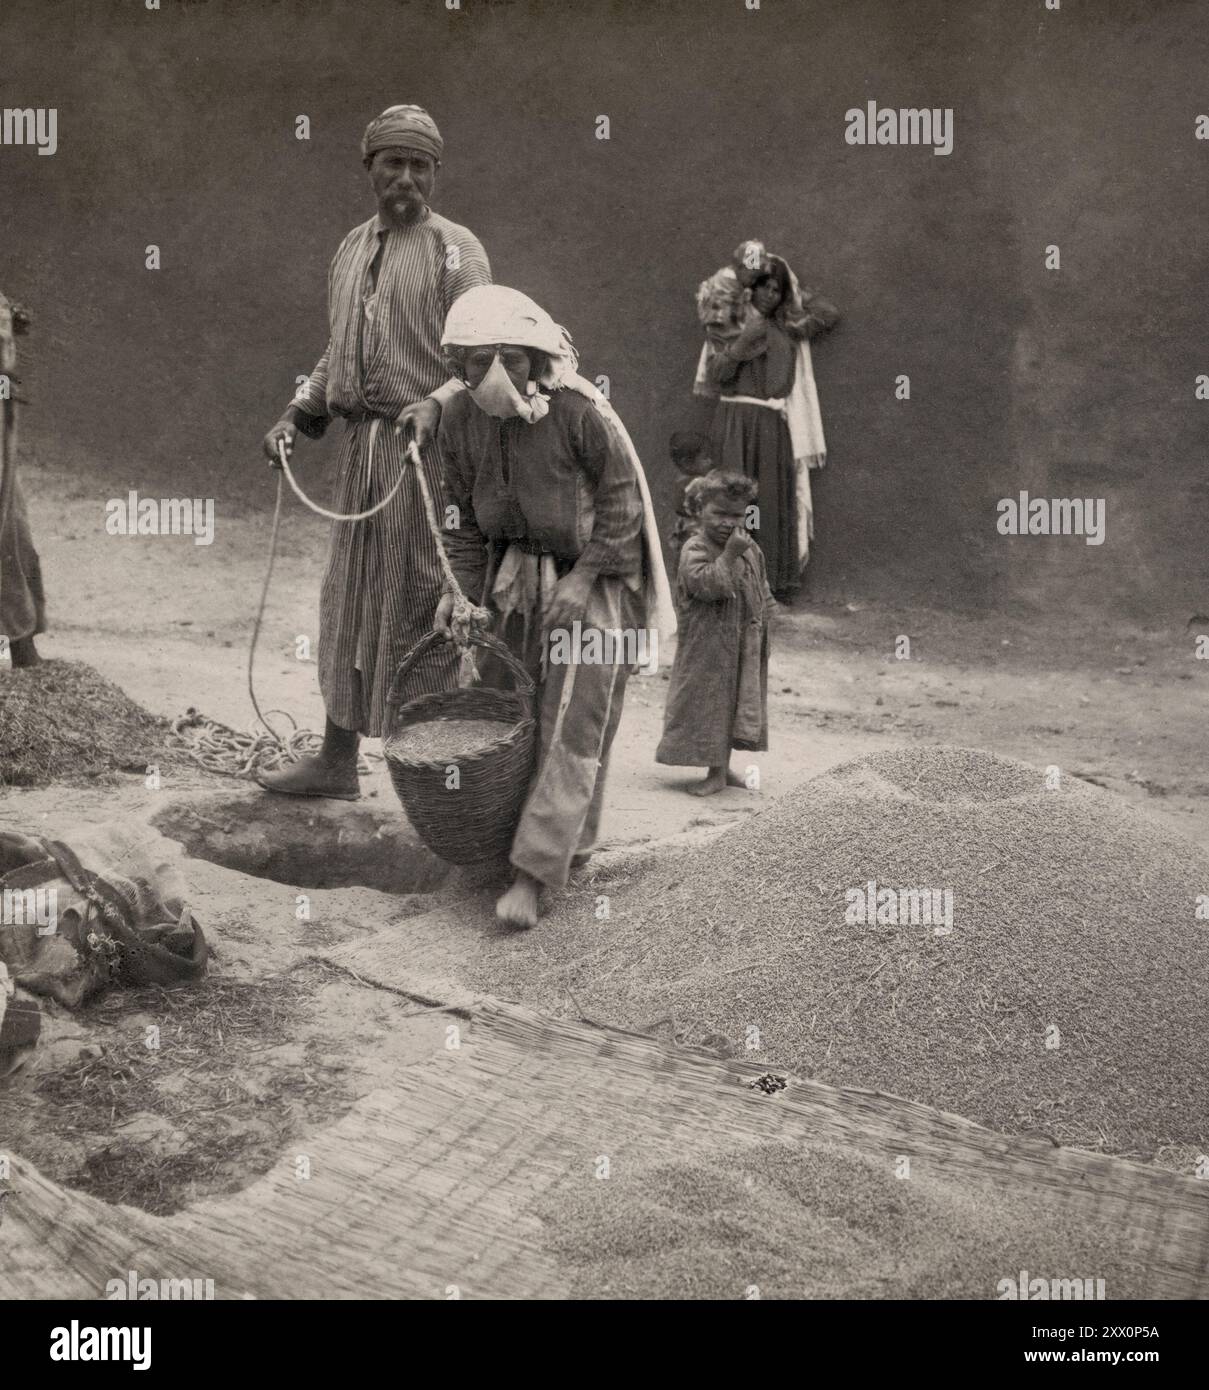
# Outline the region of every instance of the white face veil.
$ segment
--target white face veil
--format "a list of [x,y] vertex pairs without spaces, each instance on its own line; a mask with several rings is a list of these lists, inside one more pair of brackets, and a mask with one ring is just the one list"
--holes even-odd
[[[546,353],[547,363],[537,383],[529,382],[530,392],[523,396],[515,389],[498,359],[482,383],[472,394],[482,409],[493,414],[506,403],[511,413],[535,424],[549,412],[549,394],[563,388],[577,393],[592,403],[603,426],[633,468],[642,498],[643,512],[644,586],[647,605],[647,623],[667,639],[676,631],[674,607],[664,565],[651,498],[642,465],[625,426],[603,393],[578,373],[578,356],[567,330],[554,322],[548,313],[523,293],[503,286],[483,285],[467,290],[450,308],[442,338],[442,349],[511,344]],[[513,393],[510,398],[498,387],[501,373]],[[496,373],[492,388],[480,396],[492,373]]]
[[503,286],[485,285],[474,287],[458,298],[449,311],[442,339],[442,348],[467,348],[505,344],[535,349],[545,354],[548,360],[538,382],[530,381],[524,395],[517,390],[497,357],[480,386],[469,389],[477,404],[487,413],[500,418],[516,416],[534,424],[549,412],[548,392],[560,388],[574,374],[579,361],[569,335],[548,313],[521,292]]
[[467,388],[478,406],[491,416],[498,418],[520,417],[533,424],[548,412],[548,399],[537,391],[537,383],[529,379],[523,396],[517,389],[498,355],[479,385]]

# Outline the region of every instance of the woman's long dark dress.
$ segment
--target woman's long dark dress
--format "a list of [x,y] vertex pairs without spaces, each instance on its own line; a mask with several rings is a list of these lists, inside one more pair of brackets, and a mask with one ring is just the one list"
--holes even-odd
[[754,347],[757,354],[743,361],[720,351],[709,364],[710,379],[722,390],[712,430],[715,466],[754,478],[758,486],[759,526],[755,535],[765,558],[769,586],[777,596],[793,594],[800,586],[795,469],[791,440],[784,414],[766,406],[728,402],[728,396],[749,396],[764,399],[786,398],[792,389],[796,367],[796,343],[774,320],[767,320],[764,344]]

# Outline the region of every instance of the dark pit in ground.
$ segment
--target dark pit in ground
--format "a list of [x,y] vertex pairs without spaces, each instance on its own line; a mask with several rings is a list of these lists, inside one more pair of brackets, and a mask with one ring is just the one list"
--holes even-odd
[[419,841],[402,814],[388,814],[358,803],[290,798],[250,792],[196,796],[172,803],[152,817],[152,824],[167,836],[181,843],[190,856],[291,886],[322,889],[362,886],[394,894],[430,893],[444,885],[454,870]]

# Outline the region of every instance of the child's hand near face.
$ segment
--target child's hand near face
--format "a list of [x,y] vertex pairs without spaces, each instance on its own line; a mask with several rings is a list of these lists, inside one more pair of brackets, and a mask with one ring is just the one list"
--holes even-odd
[[755,543],[745,527],[740,526],[731,531],[723,552],[730,558],[738,558],[754,547]]

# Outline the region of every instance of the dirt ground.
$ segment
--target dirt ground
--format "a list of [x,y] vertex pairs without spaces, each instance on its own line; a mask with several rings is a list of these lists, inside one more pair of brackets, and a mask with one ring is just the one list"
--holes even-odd
[[[254,823],[259,794],[234,781],[173,770],[154,791],[129,774],[111,788],[12,791],[0,799],[0,825],[51,829],[128,814],[149,819],[186,844],[208,836],[207,858],[190,859],[188,878],[216,957],[209,979],[194,991],[116,991],[75,1016],[47,1007],[46,1046],[0,1097],[0,1139],[58,1181],[159,1213],[253,1182],[308,1132],[329,1123],[401,1067],[441,1068],[449,1015],[429,1008],[440,999],[373,988],[324,954],[480,889],[475,875],[445,871],[399,840],[397,803],[380,761],[359,807],[289,803],[268,827]],[[1058,612],[986,618],[922,611],[806,607],[778,618],[770,680],[771,751],[734,758],[759,767],[759,791],[731,790],[702,802],[683,791],[698,774],[654,764],[667,676],[633,680],[615,747],[605,833],[617,857],[669,854],[760,809],[800,780],[847,759],[894,744],[941,741],[982,747],[1099,782],[1209,845],[1209,780],[1200,767],[1204,666],[1194,659],[1196,625],[1185,631],[1087,630]],[[245,673],[247,645],[267,557],[269,516],[218,516],[214,544],[204,548],[185,537],[129,539],[105,534],[103,503],[70,478],[43,474],[26,479],[52,607],[53,631],[39,641],[45,655],[88,661],[153,712],[172,717],[190,706],[240,728],[251,723]],[[323,725],[313,657],[326,528],[288,505],[255,676],[262,704],[287,709],[305,726]],[[366,870],[331,879],[282,847],[305,844],[315,865],[352,840],[388,851],[401,866],[399,883]],[[458,985],[456,940],[416,963],[418,971]],[[308,893],[309,918],[296,914],[300,887]],[[296,656],[299,637],[310,638],[312,660]],[[896,659],[896,642],[910,640],[910,659]],[[159,1028],[159,1047],[145,1045],[150,1026]]]
[[[938,741],[975,746],[1089,778],[1174,820],[1189,836],[1209,845],[1209,775],[1202,768],[1205,662],[1195,659],[1196,622],[1182,630],[1092,626],[1061,610],[980,617],[932,610],[826,609],[804,605],[778,620],[770,674],[770,751],[758,757],[760,793],[730,790],[704,803],[681,793],[698,774],[655,766],[666,675],[632,681],[613,759],[606,832],[612,844],[635,843],[705,823],[725,824],[838,761],[894,744]],[[47,654],[87,661],[153,712],[176,716],[190,706],[241,729],[252,721],[245,674],[248,640],[266,564],[270,514],[234,515],[217,508],[214,544],[198,547],[190,537],[122,537],[104,532],[104,502],[69,475],[40,472],[27,478],[34,529],[46,572],[54,630],[40,642]],[[262,705],[287,708],[303,726],[323,727],[316,675],[317,597],[327,540],[327,528],[287,495],[279,551],[257,659],[256,686]],[[310,639],[310,660],[295,655],[299,637]],[[901,636],[910,640],[910,659],[895,658]],[[379,799],[392,796],[383,776],[374,782]],[[265,469],[265,503],[272,502],[272,475]]]

